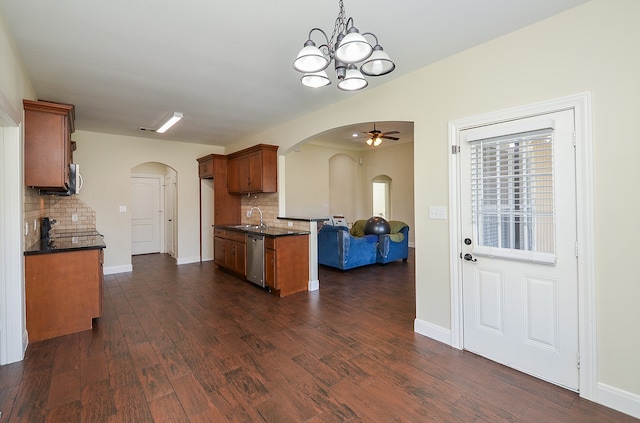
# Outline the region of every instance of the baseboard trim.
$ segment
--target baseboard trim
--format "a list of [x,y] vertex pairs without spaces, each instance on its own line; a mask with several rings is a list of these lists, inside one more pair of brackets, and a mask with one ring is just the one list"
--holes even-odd
[[423,335],[448,345],[452,345],[452,335],[451,330],[441,327],[420,319],[414,319],[414,331],[419,334]]
[[613,409],[629,415],[636,418],[640,418],[640,395],[635,394],[601,383],[597,383],[597,402],[600,404]]
[[131,264],[127,265],[115,266],[113,266],[104,267],[103,269],[104,275],[108,275],[121,273],[132,272],[133,269]]
[[190,257],[178,258],[176,260],[176,264],[179,265],[195,263],[200,262],[200,256],[194,256]]

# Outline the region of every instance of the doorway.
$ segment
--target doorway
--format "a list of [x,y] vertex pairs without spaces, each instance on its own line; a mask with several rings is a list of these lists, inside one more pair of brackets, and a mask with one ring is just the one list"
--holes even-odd
[[[452,149],[450,181],[450,204],[453,217],[451,226],[452,346],[467,349],[540,378],[576,391],[589,399],[595,389],[595,296],[592,241],[593,214],[590,155],[590,97],[589,93],[451,122],[449,136]],[[542,170],[545,161],[551,161],[546,172]]]
[[130,205],[131,221],[131,255],[157,253],[167,253],[175,258],[177,254],[178,219],[177,210],[177,171],[162,163],[148,162],[132,168],[131,183],[131,201]]

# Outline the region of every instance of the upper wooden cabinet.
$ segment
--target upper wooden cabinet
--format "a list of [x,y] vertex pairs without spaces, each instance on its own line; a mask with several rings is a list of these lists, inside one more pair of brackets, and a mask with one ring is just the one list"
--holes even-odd
[[227,188],[229,193],[237,194],[252,193],[272,193],[277,192],[277,152],[278,146],[262,144],[257,145],[228,155],[227,174]]
[[238,224],[241,220],[240,212],[241,206],[240,198],[236,195],[231,195],[227,189],[227,156],[216,154],[211,154],[197,159],[199,166],[199,175],[200,179],[213,179],[214,193],[214,224]]
[[24,171],[25,185],[49,190],[64,191],[69,190],[69,165],[72,161],[72,148],[70,136],[74,129],[75,110],[73,105],[40,101],[23,100],[25,113],[24,122]]

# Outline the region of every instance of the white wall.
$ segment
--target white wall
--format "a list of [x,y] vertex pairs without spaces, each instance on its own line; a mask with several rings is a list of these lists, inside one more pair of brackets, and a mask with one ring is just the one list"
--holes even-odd
[[[593,0],[585,4],[432,65],[376,88],[367,90],[315,113],[268,130],[240,142],[228,150],[234,150],[260,142],[280,145],[285,150],[318,133],[355,122],[401,120],[414,122],[414,156],[415,216],[427,216],[429,205],[448,205],[448,154],[447,131],[448,121],[588,91],[593,93],[597,312],[597,357],[599,392],[608,389],[640,417],[640,338],[634,332],[640,325],[640,315],[637,311],[640,298],[640,286],[634,265],[640,230],[632,221],[632,213],[640,208],[640,197],[637,193],[636,159],[640,154],[636,123],[640,112],[640,56],[637,52],[640,28],[636,21],[640,13],[640,2],[633,0]],[[415,223],[416,267],[416,318],[445,330],[450,329],[449,221],[417,219]],[[595,399],[612,405],[603,394]]]
[[22,221],[23,217],[23,158],[21,125],[23,121],[23,99],[36,99],[35,93],[5,22],[4,17],[0,10],[0,128],[1,134],[0,174],[0,252],[0,314],[0,365],[21,360],[27,345],[27,339],[25,313],[25,300]]
[[123,213],[119,212],[119,205],[125,205],[129,208],[131,192],[130,187],[131,169],[143,163],[150,162],[162,163],[174,169],[177,173],[177,208],[176,213],[178,229],[177,242],[177,263],[184,263],[200,261],[199,190],[198,165],[197,158],[213,153],[223,153],[221,148],[198,144],[180,143],[168,141],[80,131],[76,131],[72,137],[77,143],[77,149],[74,153],[74,161],[80,164],[84,180],[84,186],[79,198],[96,211],[96,229],[104,235],[107,247],[105,251],[105,273],[114,273],[131,270],[131,220],[129,212]]

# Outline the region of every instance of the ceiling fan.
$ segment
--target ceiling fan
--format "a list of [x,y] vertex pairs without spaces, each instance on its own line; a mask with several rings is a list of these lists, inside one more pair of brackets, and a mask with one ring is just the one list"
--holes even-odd
[[369,137],[366,141],[366,144],[372,146],[377,147],[382,143],[382,139],[399,140],[399,137],[388,136],[394,134],[399,134],[399,131],[392,131],[382,132],[376,129],[375,122],[374,124],[374,130],[367,132],[362,132],[369,135]]

